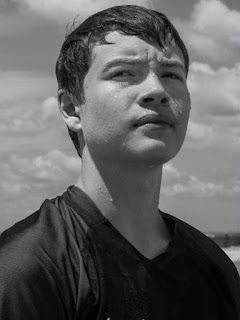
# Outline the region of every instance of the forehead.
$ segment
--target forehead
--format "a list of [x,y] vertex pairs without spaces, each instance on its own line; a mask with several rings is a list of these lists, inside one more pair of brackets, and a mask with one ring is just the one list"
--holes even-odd
[[105,39],[111,44],[96,44],[93,50],[92,55],[92,65],[98,66],[96,65],[102,66],[106,63],[115,58],[123,58],[128,57],[139,58],[150,61],[154,60],[158,61],[167,60],[171,61],[172,60],[180,62],[184,65],[184,60],[183,55],[181,50],[175,43],[175,41],[170,42],[164,47],[166,48],[161,48],[156,44],[149,43],[143,40],[136,36],[131,36],[119,33],[118,31],[108,33]]

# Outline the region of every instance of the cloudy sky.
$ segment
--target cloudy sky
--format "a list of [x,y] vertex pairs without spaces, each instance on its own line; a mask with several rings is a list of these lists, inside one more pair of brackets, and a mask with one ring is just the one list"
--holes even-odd
[[68,186],[75,183],[78,176],[80,162],[72,145],[58,111],[56,99],[56,84],[54,72],[55,61],[64,38],[66,25],[78,14],[80,20],[95,12],[108,6],[133,3],[142,4],[163,12],[170,18],[178,29],[189,50],[191,63],[188,83],[192,98],[192,111],[186,141],[180,154],[165,166],[160,201],[160,208],[187,221],[205,232],[216,231],[240,231],[240,60],[240,0],[155,0],[149,1],[105,0],[0,0],[0,39],[1,43],[0,56],[0,185],[0,231],[6,228],[39,208],[45,198],[50,198],[62,193]]

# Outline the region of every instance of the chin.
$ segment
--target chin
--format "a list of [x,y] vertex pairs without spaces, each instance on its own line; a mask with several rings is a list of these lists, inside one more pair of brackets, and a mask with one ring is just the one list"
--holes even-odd
[[163,154],[159,154],[151,157],[147,157],[149,158],[145,160],[145,164],[148,166],[156,166],[154,167],[162,166],[166,163],[170,161],[175,155],[167,155]]
[[144,167],[148,166],[152,166],[156,167],[164,165],[166,163],[176,156],[179,150],[166,148],[167,147],[162,147],[160,148],[149,148],[142,150],[137,150],[133,153],[128,155],[128,159],[126,160],[129,164],[131,162],[136,165],[139,164],[144,166]]
[[159,141],[156,143],[149,143],[142,148],[142,153],[144,156],[145,157],[151,159],[155,159],[165,163],[166,162],[170,160],[176,156],[180,149],[180,147],[176,146],[176,144],[171,143],[167,143],[163,141]]

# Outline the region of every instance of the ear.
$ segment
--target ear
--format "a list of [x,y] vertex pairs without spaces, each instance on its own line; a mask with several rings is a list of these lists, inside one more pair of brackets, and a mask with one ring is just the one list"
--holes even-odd
[[82,124],[80,114],[80,105],[77,99],[71,94],[70,94],[63,90],[59,90],[58,93],[58,102],[60,111],[65,122],[69,129],[75,132],[78,132],[82,130]]

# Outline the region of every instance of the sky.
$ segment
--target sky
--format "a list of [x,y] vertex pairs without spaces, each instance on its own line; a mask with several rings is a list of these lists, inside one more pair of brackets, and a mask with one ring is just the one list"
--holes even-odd
[[79,21],[83,21],[88,15],[107,7],[120,4],[137,4],[146,6],[165,13],[177,28],[188,49],[190,56],[190,70],[188,78],[188,84],[191,95],[192,107],[186,140],[180,153],[172,160],[164,166],[163,179],[159,204],[160,209],[187,221],[204,232],[240,232],[240,97],[240,0],[182,0],[122,1],[104,0],[0,0],[0,111],[0,232],[38,209],[46,198],[52,198],[64,192],[67,187],[74,184],[77,180],[81,163],[68,136],[66,128],[59,114],[56,97],[57,85],[54,72],[55,64],[67,27],[77,15]]

